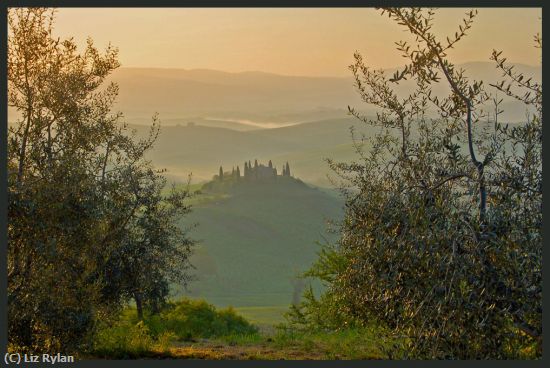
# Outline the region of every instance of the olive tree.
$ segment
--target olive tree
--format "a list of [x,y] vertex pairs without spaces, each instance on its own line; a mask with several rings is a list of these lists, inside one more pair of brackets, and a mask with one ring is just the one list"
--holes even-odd
[[[119,66],[116,49],[110,46],[102,54],[89,39],[82,54],[72,39],[60,39],[53,36],[54,11],[42,8],[16,8],[8,12],[8,104],[16,111],[8,135],[8,219],[8,306],[9,340],[14,348],[36,351],[65,351],[79,348],[93,332],[96,321],[110,316],[130,297],[127,292],[131,285],[166,277],[174,268],[164,269],[166,257],[181,262],[181,270],[187,270],[191,241],[175,229],[176,214],[184,214],[189,209],[182,203],[188,192],[174,193],[166,204],[160,202],[160,192],[165,182],[145,158],[145,152],[153,146],[160,127],[155,117],[148,138],[138,140],[121,120],[122,114],[110,112],[118,92],[117,84],[104,84],[108,75]],[[155,248],[158,256],[146,259],[153,267],[162,268],[161,277],[148,277],[146,268],[140,277],[127,277],[122,284],[116,276],[130,256],[139,256],[135,249],[144,246],[141,241],[131,241],[138,230],[153,243],[161,241],[163,246]],[[160,231],[139,221],[148,207],[147,217],[164,225]],[[166,246],[167,240],[176,242]]]
[[[514,358],[523,356],[523,349],[535,348],[535,354],[540,354],[542,331],[542,250],[541,227],[542,220],[541,109],[542,86],[514,73],[495,50],[492,57],[507,81],[487,87],[481,81],[472,81],[448,59],[448,51],[456,46],[472,27],[477,12],[469,11],[454,35],[441,40],[432,30],[435,13],[432,9],[386,8],[381,11],[402,26],[413,36],[413,43],[397,42],[397,48],[409,63],[391,76],[367,66],[359,52],[350,68],[355,78],[355,85],[363,101],[378,108],[377,116],[372,120],[350,107],[349,112],[365,123],[381,127],[374,137],[354,137],[358,160],[350,163],[328,162],[343,181],[342,192],[346,200],[346,211],[338,244],[324,249],[309,275],[319,277],[326,282],[328,289],[318,300],[309,292],[304,303],[293,311],[294,323],[314,324],[318,320],[325,327],[375,323],[390,330],[405,347],[405,357],[426,358]],[[523,125],[512,128],[498,120],[500,102],[491,93],[495,88],[534,106],[536,111]],[[410,79],[417,88],[409,95],[400,97],[394,86]],[[435,95],[434,85],[447,85],[448,97]],[[489,114],[489,102],[493,102],[493,114]],[[527,89],[526,95],[517,89]]]

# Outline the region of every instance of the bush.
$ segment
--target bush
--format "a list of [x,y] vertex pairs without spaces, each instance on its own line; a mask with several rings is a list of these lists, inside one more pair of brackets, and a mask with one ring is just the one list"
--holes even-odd
[[[315,330],[299,331],[289,328],[279,330],[273,337],[273,342],[274,346],[280,349],[291,348],[298,348],[306,352],[316,352],[324,355],[326,359],[372,359],[401,358],[404,354],[404,346],[403,341],[396,339],[390,340],[382,337],[384,333],[378,326],[361,328],[357,327],[343,329],[339,331],[321,330]],[[391,346],[393,355],[389,355],[390,351],[389,346]]]
[[168,352],[173,340],[190,341],[201,338],[219,338],[225,341],[256,341],[258,329],[240,316],[231,308],[218,310],[213,306],[202,300],[195,300],[183,299],[175,302],[169,302],[158,315],[146,315],[143,321],[138,320],[136,308],[128,308],[123,311],[117,321],[111,325],[105,324],[98,328],[92,353],[103,357],[118,358],[130,358]]
[[177,302],[169,304],[159,315],[146,318],[145,322],[149,327],[153,335],[156,336],[164,332],[169,331],[173,332],[179,340],[189,340],[199,338],[221,337],[233,334],[249,334],[257,332],[257,329],[242,317],[236,314],[234,310],[230,307],[222,310],[218,310],[212,305],[202,300],[194,300],[184,299]]
[[151,351],[154,346],[154,341],[147,326],[142,321],[134,324],[129,321],[119,321],[115,326],[100,329],[96,335],[93,349],[96,356],[120,359],[129,359],[141,356]]

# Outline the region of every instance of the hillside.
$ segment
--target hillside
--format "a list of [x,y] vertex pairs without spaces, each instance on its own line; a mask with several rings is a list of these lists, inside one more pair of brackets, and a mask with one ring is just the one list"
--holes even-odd
[[[114,71],[107,81],[118,83],[120,92],[114,109],[123,113],[128,121],[133,124],[149,124],[151,116],[156,112],[169,125],[204,119],[215,121],[214,125],[233,129],[240,126],[234,124],[235,121],[248,120],[265,127],[298,123],[315,120],[341,118],[345,117],[347,106],[354,106],[369,114],[375,111],[363,103],[355,90],[352,76],[346,77],[312,77],[290,76],[259,72],[249,72],[233,73],[214,70],[196,69],[127,68],[123,67]],[[458,68],[465,68],[467,77],[478,80],[483,79],[487,88],[492,89],[487,85],[501,80],[501,73],[491,61],[459,64]],[[503,96],[504,120],[521,121],[525,116],[525,107],[519,102],[505,96]],[[542,67],[519,64],[513,64],[518,72],[524,73],[526,78],[532,77],[536,81],[541,81]],[[404,81],[395,88],[401,96],[411,92],[415,84],[411,81]],[[434,86],[434,94],[441,96],[449,91],[445,85]],[[8,120],[12,121],[16,119],[16,112],[10,107]],[[395,69],[387,69],[388,76],[394,73]],[[350,54],[350,65],[354,60]]]
[[[330,119],[271,129],[239,130],[208,126],[197,123],[193,125],[167,126],[163,125],[154,149],[149,153],[149,157],[157,167],[167,168],[169,177],[177,181],[185,181],[191,172],[195,183],[209,180],[220,165],[227,169],[239,165],[243,168],[244,160],[259,158],[262,162],[273,158],[273,164],[280,168],[283,163],[289,160],[297,164],[295,174],[306,182],[324,186],[329,184],[325,177],[328,172],[328,168],[322,159],[326,157],[340,158],[341,145],[348,145],[352,154],[350,130],[351,125],[359,131],[369,134],[375,133],[376,128],[368,127],[352,118],[343,119]],[[134,125],[130,127],[137,130],[138,136],[143,137],[149,130],[144,126]],[[308,156],[307,168],[303,171],[302,156]],[[314,152],[322,152],[317,157]]]
[[[350,130],[352,126],[357,134],[372,136],[380,129],[365,124],[353,118],[349,117],[342,119],[329,119],[270,129],[238,130],[208,126],[197,123],[193,125],[167,126],[163,125],[155,148],[147,155],[157,167],[168,169],[167,176],[172,180],[182,182],[187,180],[189,174],[192,173],[194,183],[208,181],[220,165],[227,169],[240,165],[242,170],[244,161],[257,158],[262,161],[272,160],[274,165],[280,169],[282,164],[288,161],[293,163],[293,172],[305,182],[323,187],[330,187],[331,183],[326,176],[332,173],[324,159],[329,158],[338,161],[351,161],[359,158],[354,149]],[[139,136],[143,136],[148,132],[148,127],[135,125]]]
[[[342,203],[339,199],[291,177],[278,176],[276,180],[257,182],[240,182],[234,185],[212,186],[195,199],[195,206],[186,224],[197,222],[198,226],[193,232],[193,236],[201,242],[192,260],[196,267],[197,281],[192,282],[186,295],[203,298],[219,306],[231,305],[241,307],[288,306],[292,301],[297,274],[306,270],[315,258],[319,247],[316,243],[327,237],[326,219],[338,220],[342,214]],[[201,196],[207,200],[200,201]]]
[[260,115],[264,117],[276,115],[282,112],[289,113],[308,110],[314,110],[320,107],[343,109],[350,103],[360,102],[348,78],[315,77],[295,77],[259,72],[230,73],[212,70],[159,69],[149,68],[121,68],[112,74],[110,79],[120,85],[120,94],[117,106],[129,118],[145,118],[157,111],[165,118],[174,118],[194,116],[242,117],[251,118]]

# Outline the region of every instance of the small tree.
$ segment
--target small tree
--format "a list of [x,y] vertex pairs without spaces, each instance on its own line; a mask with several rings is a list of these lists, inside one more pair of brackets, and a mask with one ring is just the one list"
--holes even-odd
[[144,173],[143,182],[144,193],[142,206],[127,226],[127,234],[121,247],[126,257],[121,261],[116,258],[112,260],[119,263],[111,266],[118,269],[120,278],[111,280],[112,285],[118,285],[131,298],[135,300],[139,319],[143,319],[143,312],[145,308],[154,313],[158,313],[168,295],[170,282],[186,286],[191,279],[189,272],[191,266],[189,259],[194,242],[188,238],[187,232],[178,224],[178,220],[190,212],[190,207],[185,203],[189,195],[188,191],[177,190],[174,185],[168,195],[161,194],[163,189],[166,185],[166,179],[159,173],[150,170]]

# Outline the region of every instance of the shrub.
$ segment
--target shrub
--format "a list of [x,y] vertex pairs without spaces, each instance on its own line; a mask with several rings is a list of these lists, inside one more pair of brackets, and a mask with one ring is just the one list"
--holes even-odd
[[145,320],[150,327],[153,334],[157,335],[163,332],[170,331],[174,333],[179,340],[188,340],[198,338],[204,338],[219,337],[234,334],[248,334],[257,332],[257,329],[242,317],[236,314],[231,307],[226,309],[218,310],[212,305],[202,300],[194,300],[184,299],[169,305],[157,316],[153,316]]
[[174,302],[169,302],[159,314],[153,315],[146,315],[143,320],[138,320],[136,308],[128,308],[123,311],[118,320],[113,323],[104,322],[97,330],[92,354],[104,357],[117,358],[130,358],[168,352],[173,340],[187,341],[202,338],[219,338],[225,341],[258,341],[257,328],[240,316],[231,308],[218,310],[213,306],[202,300],[195,300],[184,299]]
[[122,358],[126,359],[138,357],[148,353],[153,349],[154,341],[147,326],[141,321],[134,324],[128,321],[121,321],[113,326],[100,329],[95,338],[95,342],[93,347],[94,355],[118,359]]

